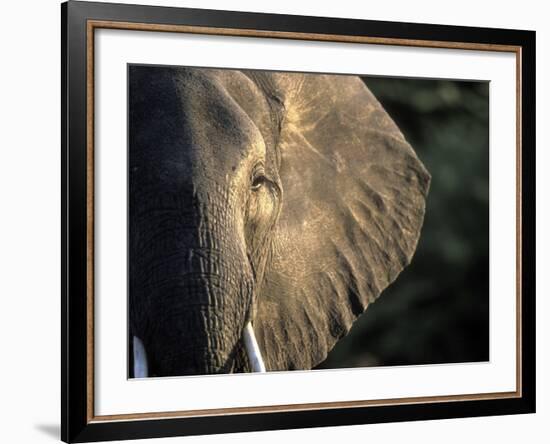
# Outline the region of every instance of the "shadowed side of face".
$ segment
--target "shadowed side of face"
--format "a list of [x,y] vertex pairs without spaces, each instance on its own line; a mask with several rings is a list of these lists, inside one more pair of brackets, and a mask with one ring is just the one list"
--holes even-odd
[[274,157],[275,136],[272,130],[273,110],[261,89],[243,73],[233,71],[145,66],[130,66],[129,71],[129,192],[130,334],[140,338],[146,348],[150,375],[165,376],[217,373],[243,370],[247,365],[239,356],[243,326],[253,314],[257,280],[265,265],[265,250],[269,244],[269,230],[277,217],[281,194]]

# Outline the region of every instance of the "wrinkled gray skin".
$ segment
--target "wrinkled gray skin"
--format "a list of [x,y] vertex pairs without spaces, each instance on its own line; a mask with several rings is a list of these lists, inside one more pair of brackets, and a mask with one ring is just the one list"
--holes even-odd
[[165,376],[250,371],[242,343],[243,326],[251,319],[267,370],[309,369],[321,362],[352,324],[409,263],[419,240],[430,176],[391,119],[358,77],[208,69],[130,66],[130,140],[130,337],[140,337],[147,353],[150,376]]

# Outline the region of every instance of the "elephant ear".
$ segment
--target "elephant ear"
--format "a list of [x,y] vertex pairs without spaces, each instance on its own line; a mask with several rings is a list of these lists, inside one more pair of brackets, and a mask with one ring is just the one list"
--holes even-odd
[[359,77],[351,76],[302,74],[273,74],[271,83],[282,98],[284,113],[278,145],[280,164],[279,172],[283,193],[283,203],[277,224],[274,230],[271,263],[266,269],[255,321],[255,330],[269,370],[309,369],[323,361],[336,342],[348,332],[352,324],[410,262],[417,245],[423,220],[430,176],[395,124]]

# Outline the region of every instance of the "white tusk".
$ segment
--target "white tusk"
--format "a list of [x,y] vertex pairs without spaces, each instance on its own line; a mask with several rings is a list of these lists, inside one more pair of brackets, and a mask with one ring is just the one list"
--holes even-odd
[[245,348],[252,370],[252,372],[266,372],[265,364],[264,364],[258,344],[256,340],[253,328],[251,322],[248,322],[245,327],[243,332],[243,336]]
[[133,356],[134,360],[133,364],[134,368],[134,378],[148,378],[148,368],[146,351],[142,341],[137,337],[133,335]]

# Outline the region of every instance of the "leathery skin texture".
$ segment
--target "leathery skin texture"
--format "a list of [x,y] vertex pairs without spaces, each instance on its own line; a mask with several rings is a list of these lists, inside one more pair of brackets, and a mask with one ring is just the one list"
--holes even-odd
[[171,376],[251,371],[243,346],[242,333],[246,323],[251,321],[267,370],[309,369],[320,363],[352,324],[411,261],[420,235],[431,176],[386,112],[358,76],[133,65],[129,66],[129,337],[140,337],[146,351],[150,376]]

